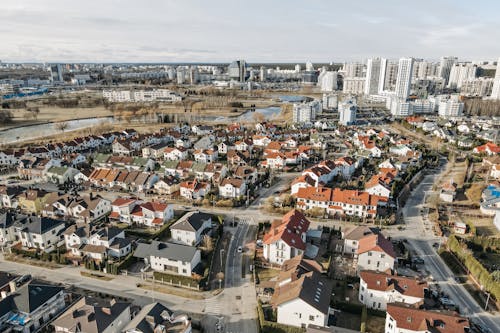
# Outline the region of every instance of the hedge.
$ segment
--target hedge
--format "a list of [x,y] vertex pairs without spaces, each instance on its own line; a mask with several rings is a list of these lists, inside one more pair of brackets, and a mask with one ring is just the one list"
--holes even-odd
[[41,252],[41,253],[37,250],[28,250],[20,249],[12,246],[11,250],[14,254],[19,255],[26,257],[47,262],[52,262],[65,265],[67,264],[64,250],[60,250],[59,253],[55,252],[49,253],[45,252]]
[[194,288],[199,288],[200,281],[197,280],[191,277],[165,273],[163,272],[155,272],[153,273],[155,280],[159,281],[163,281],[169,283],[178,285],[180,283],[181,286],[188,286]]
[[474,276],[484,288],[487,291],[491,293],[496,300],[500,300],[500,283],[496,282],[491,275],[481,263],[475,258],[470,250],[464,249],[464,245],[460,243],[458,239],[455,235],[451,235],[448,239],[447,246],[467,268],[472,276]]
[[307,331],[304,328],[286,325],[274,322],[268,321],[265,318],[264,313],[262,307],[262,303],[259,299],[257,308],[259,324],[260,332],[263,333],[303,333]]
[[114,263],[108,261],[106,264],[106,272],[109,274],[117,275],[119,274],[121,270],[127,269],[131,265],[137,261],[137,258],[133,256],[133,251],[127,255],[124,259],[119,262]]
[[343,302],[331,302],[331,306],[338,310],[340,310],[346,312],[357,314],[362,314],[363,308],[365,306],[358,304]]

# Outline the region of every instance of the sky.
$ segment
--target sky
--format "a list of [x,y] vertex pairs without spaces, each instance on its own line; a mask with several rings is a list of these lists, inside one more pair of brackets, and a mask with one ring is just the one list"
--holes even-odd
[[409,56],[434,60],[445,55],[458,56],[460,60],[473,60],[496,61],[500,55],[500,0],[420,0],[416,1],[388,0],[197,0],[0,0],[0,60],[7,62],[225,62],[240,58],[250,62],[337,62],[363,60],[375,56],[394,58]]

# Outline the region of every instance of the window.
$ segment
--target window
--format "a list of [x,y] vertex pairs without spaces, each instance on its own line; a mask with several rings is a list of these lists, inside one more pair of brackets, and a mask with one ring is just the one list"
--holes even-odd
[[371,263],[370,259],[369,261],[368,259],[367,264],[370,265]]
[[377,307],[376,306],[376,302],[373,302],[373,308]]
[[362,300],[363,302],[364,297],[362,294],[360,297],[361,302]]
[[385,254],[381,254],[380,256],[381,258],[385,258]]
[[309,321],[314,321],[315,319],[314,315],[310,315],[309,317]]
[[379,301],[378,306],[379,310],[381,307],[381,303]]
[[368,253],[368,256],[372,256],[372,252],[370,250]]

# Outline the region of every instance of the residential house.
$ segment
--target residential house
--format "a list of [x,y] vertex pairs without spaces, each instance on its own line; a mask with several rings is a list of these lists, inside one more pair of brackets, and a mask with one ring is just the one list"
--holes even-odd
[[211,230],[212,222],[212,216],[208,214],[196,211],[192,211],[185,214],[180,219],[170,226],[171,238],[173,242],[178,242],[182,244],[194,246],[198,245],[201,241],[203,236],[207,231]]
[[48,217],[28,216],[25,219],[21,220],[13,226],[17,235],[16,239],[20,240],[23,247],[37,249],[47,252],[51,252],[57,248],[58,244],[61,240],[61,236],[66,227],[64,221],[56,220]]
[[181,182],[180,185],[180,196],[188,200],[197,200],[203,198],[210,190],[210,183],[196,180]]
[[295,280],[282,285],[276,288],[271,300],[271,303],[276,310],[277,314],[277,322],[282,324],[305,328],[311,325],[315,325],[323,327],[328,326],[328,321],[330,313],[330,301],[332,290],[332,282],[323,277],[315,271],[304,275]]
[[385,328],[384,333],[421,333],[425,332],[440,333],[466,333],[470,332],[470,323],[468,319],[460,316],[456,313],[436,311],[424,310],[409,304],[401,303],[391,303],[387,305],[387,310]]
[[164,159],[167,160],[177,161],[180,160],[184,160],[188,158],[188,149],[181,146],[179,147],[175,147],[173,148],[169,147],[164,149]]
[[76,174],[78,174],[78,170],[71,167],[69,167],[63,166],[59,167],[54,166],[49,168],[45,174],[45,179],[50,182],[52,182],[56,184],[62,184],[69,183],[73,181]]
[[306,249],[306,233],[309,227],[310,223],[300,211],[294,209],[289,212],[280,220],[275,220],[272,224],[269,231],[264,234],[263,241],[263,254],[265,259],[274,264],[282,264],[283,262],[296,256],[304,253]]
[[12,211],[7,211],[0,214],[0,246],[4,246],[10,243],[19,241],[19,236],[15,228],[16,225],[19,225],[25,221],[27,217],[26,215],[18,214]]
[[174,214],[172,206],[168,204],[160,202],[144,202],[136,205],[133,209],[130,214],[132,222],[137,224],[155,228],[163,226],[163,224],[173,218]]
[[19,206],[25,213],[33,213],[39,216],[45,204],[45,200],[49,193],[43,190],[39,189],[29,189],[18,195]]
[[142,308],[126,326],[121,331],[125,333],[153,333],[157,332],[168,333],[192,333],[191,321],[189,317],[185,314],[174,315],[172,311],[162,304],[157,302],[144,305]]
[[111,220],[116,221],[121,223],[123,222],[131,224],[132,220],[131,214],[136,205],[142,202],[135,198],[116,198],[111,204],[111,214],[107,217]]
[[500,153],[500,147],[494,143],[493,142],[489,142],[485,144],[474,148],[473,151],[474,153],[479,154],[485,154],[489,156],[495,155]]
[[168,242],[153,241],[149,244],[145,243],[139,243],[134,253],[135,257],[140,258],[155,271],[191,277],[197,267],[201,262],[201,253],[196,247]]
[[359,226],[351,229],[347,231],[342,231],[342,238],[344,242],[342,251],[343,255],[352,255],[355,259],[358,254],[359,244],[360,240],[365,237],[369,235],[373,235],[379,232],[378,229],[365,226]]
[[392,243],[381,234],[375,234],[367,235],[360,239],[357,253],[358,257],[357,264],[357,271],[366,270],[382,271],[393,270],[397,258]]
[[180,183],[178,179],[172,176],[167,176],[163,178],[162,178],[157,182],[154,185],[155,192],[161,195],[172,195],[175,193],[180,191]]
[[456,196],[456,192],[457,188],[456,189],[456,184],[453,183],[453,180],[449,181],[451,182],[447,182],[441,186],[440,192],[439,196],[442,201],[451,203],[452,202],[453,202]]
[[225,198],[237,198],[246,194],[247,187],[245,181],[241,179],[237,178],[233,178],[224,178],[219,185],[219,195]]
[[198,149],[200,150],[195,150],[193,155],[196,162],[203,163],[212,163],[216,161],[218,157],[218,152],[217,150],[209,149]]
[[0,327],[3,332],[8,332],[29,333],[38,331],[42,328],[55,317],[65,309],[65,295],[63,287],[55,286],[32,281],[14,290],[4,298],[0,299]]
[[260,164],[264,167],[266,167],[272,169],[283,169],[286,163],[286,161],[287,157],[283,153],[279,152],[271,152],[266,155],[265,160]]
[[388,303],[399,302],[410,304],[419,305],[423,304],[425,293],[428,288],[428,284],[424,281],[411,277],[407,277],[389,274],[385,272],[364,270],[359,273],[360,279],[360,285],[358,298],[360,302],[364,304],[369,308],[386,311]]
[[125,234],[123,229],[112,227],[106,227],[100,228],[94,227],[88,224],[82,225],[73,225],[64,232],[64,239],[66,247],[71,253],[71,256],[80,258],[87,257],[92,259],[101,261],[108,257],[121,258],[127,256],[131,251],[131,244],[129,240],[125,238]]
[[25,189],[19,186],[9,186],[4,185],[0,186],[0,204],[2,208],[17,208],[19,205],[19,194],[20,196],[23,192],[24,194]]
[[114,298],[110,301],[104,301],[99,299],[95,299],[87,296],[83,296],[51,323],[56,333],[80,332],[91,333],[121,333],[123,328],[131,321],[131,303],[123,302],[117,302]]

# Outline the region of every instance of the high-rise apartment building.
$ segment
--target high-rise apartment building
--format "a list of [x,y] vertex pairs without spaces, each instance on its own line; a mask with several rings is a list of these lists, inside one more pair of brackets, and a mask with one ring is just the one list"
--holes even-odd
[[464,81],[467,80],[473,79],[477,77],[478,67],[477,65],[470,63],[460,63],[453,65],[450,71],[449,79],[447,87],[454,89],[460,89]]
[[450,73],[452,67],[456,62],[457,64],[458,58],[456,57],[449,56],[447,57],[441,57],[439,69],[438,74],[438,76],[444,79],[445,80],[444,84],[447,85],[449,81]]
[[339,124],[346,126],[355,124],[356,120],[357,104],[356,100],[354,97],[350,97],[345,100],[339,103],[338,107],[339,113]]
[[410,96],[411,83],[411,79],[413,68],[413,58],[400,58],[398,66],[398,72],[396,82],[395,93],[397,97],[402,99],[406,99]]
[[500,100],[500,56],[497,63],[496,71],[492,91],[491,98],[494,99]]
[[366,76],[364,88],[364,95],[374,95],[378,94],[379,90],[379,86],[381,74],[381,58],[372,58],[367,60]]

